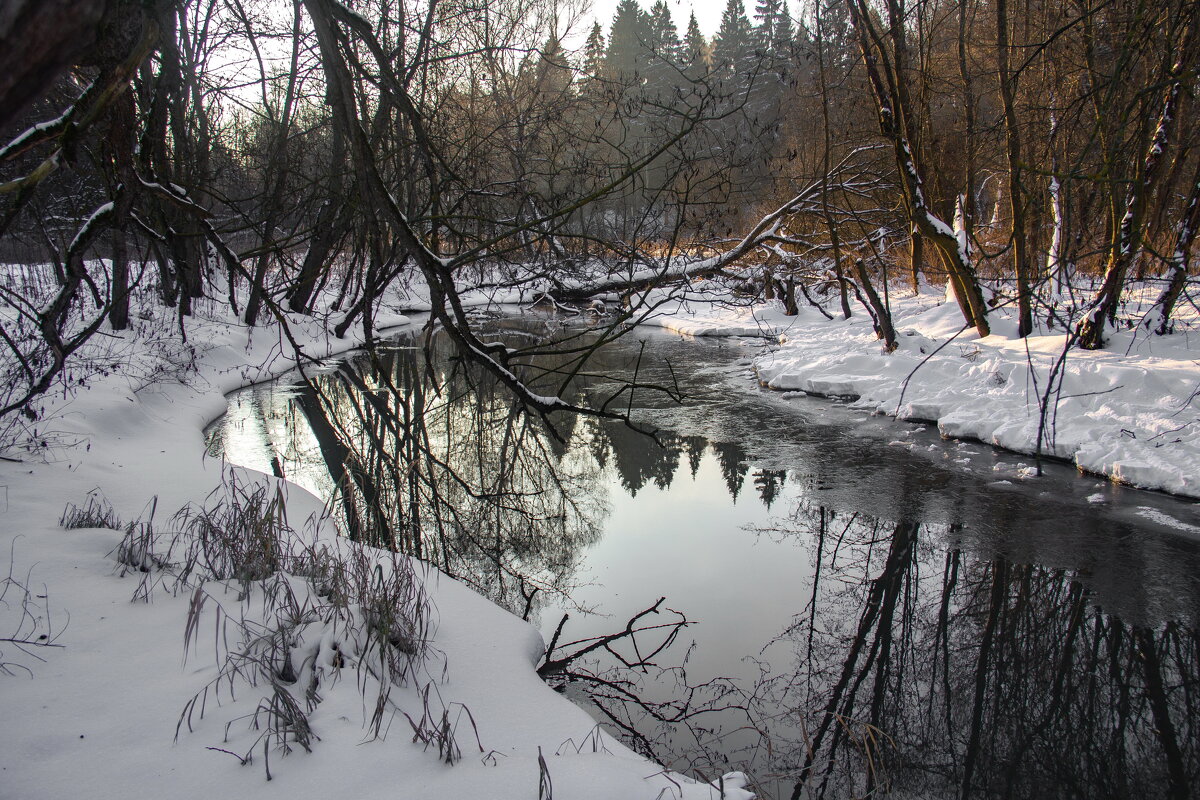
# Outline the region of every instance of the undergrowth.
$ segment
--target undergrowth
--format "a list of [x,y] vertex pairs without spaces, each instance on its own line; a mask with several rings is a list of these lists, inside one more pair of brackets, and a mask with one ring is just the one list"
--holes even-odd
[[[326,691],[350,671],[367,710],[365,738],[383,738],[397,715],[406,718],[414,738],[449,764],[463,757],[457,738],[461,725],[476,726],[465,705],[443,702],[430,669],[441,657],[430,644],[434,610],[412,559],[345,540],[319,540],[312,519],[304,536],[290,525],[282,488],[261,483],[245,484],[231,469],[221,487],[200,504],[188,504],[162,525],[156,524],[154,503],[140,519],[123,526],[108,503],[94,496],[81,508],[70,504],[61,518],[64,528],[103,527],[125,530],[111,556],[117,561],[119,575],[140,575],[133,599],[149,603],[157,592],[190,596],[184,634],[186,660],[202,646],[213,648],[213,676],[185,703],[176,726],[176,740],[218,709],[232,703],[246,688],[262,693],[253,710],[225,721],[223,746],[209,749],[229,754],[248,765],[260,751],[269,781],[272,755],[310,749],[320,738],[310,719]],[[394,688],[403,686],[424,707],[419,719],[400,709],[393,699]]]

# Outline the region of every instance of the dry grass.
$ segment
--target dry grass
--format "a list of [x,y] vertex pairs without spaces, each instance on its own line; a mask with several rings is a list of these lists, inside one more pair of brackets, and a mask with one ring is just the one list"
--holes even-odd
[[[370,738],[383,736],[397,714],[403,712],[414,729],[414,739],[438,750],[441,759],[451,764],[462,756],[455,736],[462,718],[475,725],[464,705],[442,702],[430,679],[432,607],[414,563],[406,557],[343,540],[321,540],[311,531],[302,536],[287,521],[283,488],[243,482],[230,470],[221,487],[202,504],[185,506],[163,526],[155,526],[153,505],[146,519],[130,523],[113,555],[121,575],[141,575],[133,599],[149,601],[157,590],[191,597],[185,627],[185,658],[196,656],[198,648],[212,646],[213,676],[183,707],[176,728],[176,738],[249,689],[262,694],[253,711],[226,721],[224,746],[211,748],[249,764],[260,751],[269,780],[272,753],[286,754],[298,747],[308,752],[319,739],[309,720],[324,691],[352,669],[366,708],[374,710],[364,732]],[[109,505],[92,498],[82,509],[70,505],[63,515],[63,526],[121,528]],[[424,701],[424,714],[418,722],[395,706],[391,696],[393,686],[413,687]]]
[[86,504],[82,507],[69,503],[65,507],[60,520],[60,526],[66,529],[105,528],[115,530],[120,530],[122,525],[111,504],[94,490],[88,495]]

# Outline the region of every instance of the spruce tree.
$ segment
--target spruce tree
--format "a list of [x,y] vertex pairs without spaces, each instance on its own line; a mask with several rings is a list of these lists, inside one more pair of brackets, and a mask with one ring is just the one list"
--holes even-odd
[[582,68],[585,75],[589,77],[598,77],[603,66],[605,57],[605,39],[600,25],[597,21],[593,26],[584,47],[584,57]]
[[728,0],[726,8],[722,15],[722,21],[713,43],[713,56],[714,68],[727,74],[736,74],[744,70],[753,49],[752,30],[746,14],[742,0]]
[[662,59],[674,62],[678,59],[680,51],[680,41],[667,4],[664,0],[658,0],[649,11],[648,22],[650,37],[648,43],[650,49]]
[[681,47],[681,65],[684,69],[687,76],[693,80],[704,76],[708,72],[709,64],[709,46],[699,28],[694,12],[690,16],[685,37]]
[[648,15],[649,38],[646,43],[647,51],[646,55],[648,62],[646,76],[647,95],[663,99],[669,98],[680,83],[677,65],[680,59],[681,45],[669,10],[665,0],[657,0]]
[[643,78],[646,64],[646,44],[651,38],[647,15],[641,10],[636,0],[621,0],[616,9],[609,36],[608,48],[605,59],[606,76],[628,84],[640,83]]
[[793,25],[784,0],[758,0],[755,16],[759,20],[753,34],[754,46],[760,57],[765,68],[782,79],[786,78],[793,53]]

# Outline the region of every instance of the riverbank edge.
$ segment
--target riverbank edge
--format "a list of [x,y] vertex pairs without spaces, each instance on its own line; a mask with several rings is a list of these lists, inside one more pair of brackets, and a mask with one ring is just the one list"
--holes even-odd
[[[1157,491],[1190,500],[1200,499],[1200,416],[1192,405],[1200,388],[1200,340],[1191,345],[1198,329],[1195,309],[1176,321],[1176,334],[1154,337],[1136,324],[1142,309],[1156,293],[1154,286],[1132,293],[1120,331],[1113,331],[1107,348],[1100,351],[1064,350],[1068,336],[1042,322],[1027,340],[1016,338],[1015,313],[1003,308],[991,312],[993,334],[985,339],[964,327],[942,289],[926,286],[919,295],[894,293],[892,298],[894,321],[900,336],[897,350],[884,352],[865,313],[831,320],[809,306],[789,318],[777,302],[730,307],[682,300],[666,304],[650,324],[691,336],[752,336],[774,343],[752,363],[759,385],[782,392],[804,392],[818,397],[853,398],[852,407],[903,421],[935,423],[943,438],[979,442],[1020,455],[1073,464],[1081,472],[1135,488]],[[1045,390],[1055,369],[1061,382],[1051,394]],[[1024,479],[1036,478],[1036,467],[1031,467]],[[1048,408],[1045,424],[1039,409]]]
[[[0,683],[0,702],[10,723],[0,726],[0,773],[8,790],[31,800],[84,795],[106,797],[159,792],[180,798],[207,798],[218,792],[252,798],[287,789],[309,795],[351,792],[361,798],[392,796],[404,785],[423,795],[528,799],[544,777],[569,796],[584,798],[715,798],[722,790],[662,770],[602,732],[586,713],[542,683],[533,670],[544,646],[536,630],[450,578],[435,573],[426,580],[438,618],[434,645],[445,657],[446,673],[437,691],[472,718],[458,737],[465,753],[473,752],[475,735],[486,750],[449,767],[410,739],[404,719],[385,741],[365,742],[362,702],[352,679],[340,682],[312,716],[322,739],[309,753],[274,762],[269,784],[260,768],[240,769],[222,748],[219,720],[253,711],[253,699],[234,702],[195,733],[172,737],[183,704],[216,668],[194,655],[182,665],[180,648],[189,598],[160,596],[147,606],[130,602],[135,582],[117,578],[110,555],[120,535],[104,529],[63,531],[57,521],[65,505],[103,497],[124,520],[143,518],[155,506],[161,519],[190,503],[201,504],[230,479],[265,482],[285,490],[287,517],[294,522],[321,517],[322,503],[299,486],[204,457],[203,429],[225,411],[227,393],[293,372],[299,364],[277,323],[248,329],[229,315],[213,312],[189,320],[189,344],[154,348],[146,343],[171,320],[148,320],[134,332],[108,336],[88,358],[120,360],[124,368],[91,375],[85,385],[39,404],[41,419],[21,460],[0,463],[5,499],[0,549],[10,554],[9,570],[25,586],[41,587],[33,609],[47,646],[26,657],[9,646],[0,657],[17,676]],[[295,316],[287,321],[309,364],[346,356],[364,344],[358,331],[336,340],[326,319]],[[397,332],[410,322],[398,314],[384,314],[376,321],[381,331]],[[738,774],[724,782],[725,797],[749,799]],[[6,637],[19,623],[10,613],[0,616]]]

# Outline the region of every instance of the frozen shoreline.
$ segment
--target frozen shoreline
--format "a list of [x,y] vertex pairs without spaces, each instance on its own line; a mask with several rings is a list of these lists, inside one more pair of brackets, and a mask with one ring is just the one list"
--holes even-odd
[[[255,739],[248,722],[262,696],[261,690],[240,688],[235,701],[227,697],[174,740],[183,705],[218,671],[210,626],[184,661],[183,639],[190,598],[158,591],[150,603],[130,601],[139,579],[119,576],[112,554],[122,534],[108,529],[63,530],[57,523],[66,503],[84,505],[90,493],[108,500],[122,520],[146,519],[153,502],[159,527],[186,503],[200,504],[233,476],[240,482],[285,487],[287,518],[298,531],[307,519],[320,517],[322,503],[299,487],[204,456],[203,428],[224,411],[227,392],[286,373],[297,365],[276,325],[247,329],[223,311],[188,319],[189,346],[156,335],[153,321],[134,332],[102,337],[87,358],[116,366],[88,377],[87,385],[41,402],[42,418],[21,461],[0,461],[0,481],[6,489],[0,547],[12,559],[5,567],[22,587],[30,587],[31,604],[20,604],[15,583],[0,610],[0,636],[31,639],[33,646],[0,645],[0,660],[11,674],[0,677],[0,706],[8,723],[0,727],[0,778],[6,793],[23,798],[166,796],[178,798],[254,797],[274,795],[381,797],[483,797],[518,800],[536,797],[543,768],[562,797],[716,799],[721,790],[662,770],[600,730],[586,713],[546,685],[533,671],[545,645],[535,629],[448,577],[426,572],[425,586],[435,610],[436,692],[445,706],[469,710],[470,724],[460,711],[453,720],[463,759],[450,767],[412,738],[409,722],[397,713],[385,738],[371,741],[365,725],[371,714],[352,668],[325,690],[310,718],[318,740],[310,752],[271,756],[271,782],[266,781],[259,745],[255,762],[242,767],[230,754]],[[359,331],[337,341],[320,319],[294,317],[289,320],[308,357],[322,359],[342,355],[361,344]],[[424,710],[419,686],[404,686],[391,693],[394,706],[418,719]],[[724,784],[724,797],[746,800],[742,777],[731,774]],[[403,315],[380,314],[379,328],[403,325]]]
[[[0,637],[45,635],[51,647],[0,645],[8,673],[0,686],[7,725],[0,727],[0,776],[7,791],[27,799],[157,793],[200,800],[216,792],[255,797],[277,791],[383,797],[406,789],[422,796],[524,798],[536,796],[543,757],[556,791],[576,798],[713,798],[720,790],[659,769],[599,730],[588,714],[548,688],[533,671],[544,644],[532,628],[451,579],[433,574],[425,579],[436,610],[435,646],[446,660],[445,680],[436,684],[444,702],[468,708],[484,752],[475,752],[474,732],[459,732],[465,758],[452,767],[412,740],[402,717],[385,740],[366,741],[367,707],[352,675],[335,683],[311,715],[318,741],[311,752],[274,759],[269,784],[259,762],[239,769],[225,737],[239,739],[260,695],[246,690],[173,741],[182,706],[217,671],[216,656],[200,648],[183,661],[182,642],[189,598],[160,593],[148,604],[130,602],[137,579],[119,578],[111,555],[121,534],[101,529],[64,531],[57,522],[66,503],[84,504],[90,492],[106,498],[124,521],[145,516],[154,497],[161,525],[178,508],[203,501],[234,475],[239,481],[284,483],[204,456],[203,428],[224,411],[227,392],[279,376],[297,365],[277,326],[247,329],[221,310],[188,320],[189,345],[163,334],[163,319],[142,321],[138,331],[101,337],[86,358],[107,367],[86,376],[86,384],[40,402],[41,420],[24,432],[30,448],[16,461],[0,461],[0,481],[5,487],[1,541],[14,580],[31,589],[32,606],[14,603],[12,590],[0,608]],[[905,419],[935,419],[943,435],[975,438],[1020,453],[1035,449],[1039,395],[1066,339],[1061,331],[1043,330],[1027,341],[1017,339],[1005,311],[993,312],[994,335],[984,340],[961,328],[954,305],[933,292],[892,298],[901,347],[885,354],[864,315],[830,321],[810,307],[789,318],[771,305],[735,308],[671,301],[648,323],[691,335],[760,336],[779,343],[754,363],[760,381],[773,389],[856,397],[856,407]],[[1185,319],[1172,337],[1152,337],[1136,329],[1116,335],[1108,351],[1069,353],[1050,454],[1126,484],[1200,497],[1200,435],[1196,404],[1200,367],[1194,357],[1195,319]],[[340,356],[361,344],[359,332],[334,340],[326,320],[293,316],[291,328],[313,360]],[[295,528],[322,509],[318,500],[298,487],[287,485],[287,514]],[[422,702],[415,686],[395,693],[397,706],[419,716]],[[377,319],[381,327],[406,324],[398,298]],[[746,800],[740,777],[731,776],[724,797]]]
[[[786,318],[776,303],[729,309],[710,304],[673,303],[652,323],[687,335],[748,335],[775,339],[780,345],[757,359],[754,366],[761,384],[776,390],[855,398],[855,407],[907,420],[935,422],[942,436],[976,440],[1030,456],[1038,450],[1039,426],[1043,426],[1040,453],[1127,485],[1200,499],[1200,346],[1195,311],[1179,320],[1175,334],[1159,338],[1136,326],[1114,334],[1103,351],[1070,350],[1063,359],[1066,332],[1042,327],[1026,340],[1016,338],[1013,316],[1005,309],[992,311],[993,335],[981,340],[973,329],[964,330],[956,305],[932,288],[919,295],[893,293],[891,299],[900,347],[886,354],[861,309],[849,320],[829,320],[809,306]],[[1047,398],[1046,387],[1060,358],[1062,382]]]

